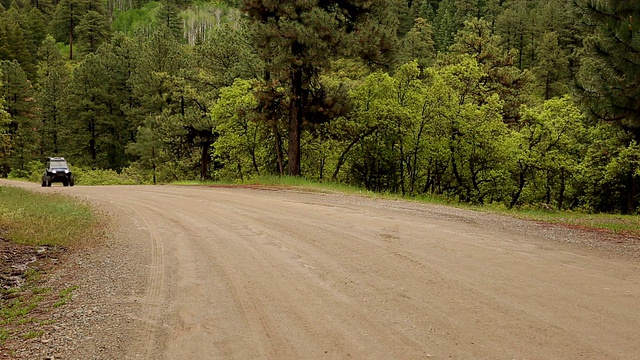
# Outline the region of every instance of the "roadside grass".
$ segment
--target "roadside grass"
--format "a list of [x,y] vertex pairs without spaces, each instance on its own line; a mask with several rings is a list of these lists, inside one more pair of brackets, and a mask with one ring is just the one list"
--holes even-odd
[[537,221],[564,225],[581,228],[590,229],[594,229],[624,235],[628,235],[640,237],[640,216],[635,215],[597,214],[590,214],[581,212],[567,211],[559,211],[535,209],[518,209],[514,210],[503,210],[504,213],[515,217]]
[[[47,251],[63,250],[74,246],[93,236],[99,227],[100,222],[89,206],[73,198],[57,194],[41,194],[14,187],[0,186],[0,237],[10,242],[20,244],[19,249],[10,251],[25,251],[44,246],[52,249]],[[76,285],[59,291],[43,286],[46,279],[46,270],[41,269],[41,261],[35,261],[34,265],[19,264],[28,267],[20,277],[19,286],[0,290],[0,349],[5,343],[18,339],[27,340],[40,337],[44,333],[43,327],[50,325],[54,321],[49,314],[54,308],[66,304],[71,298]],[[13,268],[13,262],[9,261],[0,261],[4,271],[8,268]]]
[[508,209],[500,205],[485,205],[479,206],[460,203],[442,196],[432,195],[427,194],[414,197],[390,193],[384,193],[372,192],[362,188],[331,182],[318,182],[296,177],[261,176],[245,181],[212,181],[208,182],[190,181],[184,181],[173,183],[179,185],[203,185],[226,186],[260,186],[290,188],[298,188],[309,191],[334,192],[377,198],[408,201],[449,206],[476,211],[500,214],[522,219],[549,223],[567,226],[640,237],[640,215],[593,214],[577,211],[562,211],[533,207],[528,207]]
[[56,194],[39,194],[18,188],[6,186],[0,186],[0,228],[7,232],[5,237],[16,243],[28,245],[68,246],[81,240],[86,234],[88,229],[92,227],[97,221],[89,205],[83,204],[72,198]]

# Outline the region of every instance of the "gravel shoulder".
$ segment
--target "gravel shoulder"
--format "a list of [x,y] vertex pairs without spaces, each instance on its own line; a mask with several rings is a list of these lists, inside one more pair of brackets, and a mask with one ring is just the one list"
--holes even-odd
[[78,286],[70,303],[54,310],[52,322],[40,338],[24,341],[10,356],[21,359],[122,359],[263,358],[284,359],[315,358],[490,358],[494,359],[599,358],[634,359],[640,357],[637,335],[640,321],[640,241],[635,238],[578,230],[442,206],[290,190],[159,186],[40,188],[33,184],[0,181],[41,191],[59,191],[89,200],[111,220],[105,238],[67,254],[50,280],[58,286]]

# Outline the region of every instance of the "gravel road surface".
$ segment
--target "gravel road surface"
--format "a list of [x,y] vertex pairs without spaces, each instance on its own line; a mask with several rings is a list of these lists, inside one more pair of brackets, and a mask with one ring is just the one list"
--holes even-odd
[[40,187],[36,184],[0,181],[0,185],[17,185],[39,191],[65,193],[89,200],[111,220],[105,242],[80,250],[52,280],[79,287],[70,303],[55,311],[52,327],[42,338],[14,354],[17,358],[64,359],[553,359],[640,359],[640,243],[635,239],[569,229],[448,207],[336,194],[275,189],[168,186]]

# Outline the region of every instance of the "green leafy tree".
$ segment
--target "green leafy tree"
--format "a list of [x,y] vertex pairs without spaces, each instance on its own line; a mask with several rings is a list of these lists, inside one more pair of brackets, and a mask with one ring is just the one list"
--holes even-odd
[[586,132],[582,115],[569,96],[551,99],[536,107],[524,109],[524,113],[519,130],[514,134],[517,145],[515,149],[516,155],[516,167],[513,173],[515,186],[509,206],[513,207],[521,202],[521,195],[524,195],[524,203],[542,203],[562,209],[568,206],[576,206],[578,202],[578,176],[582,158],[584,154]]
[[211,108],[211,117],[215,124],[215,130],[219,135],[216,145],[215,155],[222,166],[218,171],[219,177],[243,180],[262,173],[267,166],[269,149],[263,137],[268,133],[266,124],[254,121],[251,115],[257,104],[255,96],[252,92],[251,82],[246,80],[238,80],[231,86],[223,89],[219,98]]
[[262,103],[273,103],[280,95],[278,88],[282,87],[287,109],[288,131],[288,174],[295,176],[300,176],[300,140],[303,123],[320,123],[329,120],[328,114],[333,106],[331,100],[324,96],[324,92],[317,80],[323,68],[327,67],[331,59],[339,55],[354,55],[358,53],[367,61],[374,63],[382,63],[394,45],[395,28],[383,26],[389,18],[383,17],[388,9],[383,1],[330,1],[326,2],[291,0],[277,3],[270,1],[245,1],[243,7],[250,18],[260,56],[265,61],[268,74],[266,92],[259,96]]
[[447,122],[446,130],[447,132],[451,179],[451,191],[463,201],[477,203],[501,201],[507,183],[510,160],[508,129],[502,120],[501,109],[502,105],[499,97],[496,93],[482,100],[472,94],[476,92],[485,93],[482,80],[486,75],[482,67],[474,58],[464,57],[459,63],[446,66],[440,70],[444,80],[452,89],[457,102],[446,116]]
[[581,188],[580,205],[588,210],[596,212],[604,212],[633,213],[636,199],[633,191],[629,192],[629,184],[640,171],[639,160],[639,148],[635,140],[631,139],[631,134],[612,123],[601,122],[589,129],[588,141],[578,175]]

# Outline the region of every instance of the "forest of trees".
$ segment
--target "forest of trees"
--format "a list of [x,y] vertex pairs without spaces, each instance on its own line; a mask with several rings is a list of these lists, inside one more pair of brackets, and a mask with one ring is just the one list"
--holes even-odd
[[638,213],[640,194],[640,2],[617,0],[352,0],[341,1],[261,0],[194,2],[187,0],[117,0],[0,0],[0,177],[28,177],[49,156],[65,156],[74,168],[115,171],[146,183],[193,179],[210,180],[244,180],[261,175],[293,175],[321,181],[343,182],[372,190],[415,196],[430,194],[476,204],[497,203],[507,207],[534,206],[601,212]]

